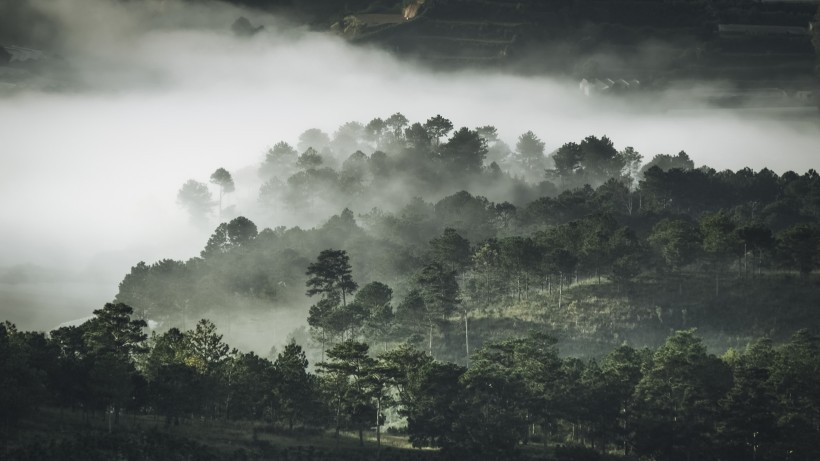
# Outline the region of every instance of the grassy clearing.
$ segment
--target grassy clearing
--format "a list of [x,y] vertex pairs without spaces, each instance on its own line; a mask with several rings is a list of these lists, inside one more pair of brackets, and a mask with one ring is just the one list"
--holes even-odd
[[[562,352],[568,355],[600,355],[623,343],[638,347],[658,347],[673,331],[695,327],[709,348],[716,353],[721,353],[730,347],[743,348],[755,338],[764,336],[779,341],[787,340],[795,331],[804,328],[820,329],[820,322],[815,314],[820,296],[820,274],[807,278],[788,272],[772,272],[744,278],[735,273],[725,272],[716,278],[714,273],[696,272],[680,275],[670,274],[665,276],[647,275],[631,283],[618,285],[605,278],[588,278],[564,287],[559,306],[559,292],[554,286],[552,291],[532,289],[519,301],[516,296],[507,296],[489,305],[479,305],[470,309],[470,335],[471,349],[476,350],[482,343],[521,335],[532,330],[550,332],[560,339]],[[459,349],[459,332],[463,336],[463,319],[452,317],[451,347]]]

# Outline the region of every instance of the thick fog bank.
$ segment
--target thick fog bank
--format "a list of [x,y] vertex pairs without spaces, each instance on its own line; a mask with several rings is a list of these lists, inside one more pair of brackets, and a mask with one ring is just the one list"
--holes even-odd
[[[496,125],[501,138],[512,146],[519,135],[530,129],[547,142],[547,151],[592,134],[610,136],[618,148],[632,146],[648,160],[655,154],[685,151],[697,162],[719,169],[747,167],[802,171],[815,166],[819,135],[817,115],[807,112],[782,118],[780,113],[713,110],[692,103],[692,93],[682,90],[639,101],[581,96],[577,83],[488,73],[435,73],[392,58],[383,51],[351,46],[332,35],[310,32],[272,17],[217,4],[164,2],[122,3],[103,0],[65,0],[57,2],[36,1],[33,5],[62,24],[55,49],[65,73],[47,73],[48,85],[18,83],[0,97],[0,137],[2,141],[0,177],[0,260],[4,267],[29,263],[70,272],[88,283],[111,284],[110,294],[133,263],[164,258],[186,259],[198,255],[216,222],[198,227],[191,224],[175,202],[178,189],[190,177],[204,182],[216,168],[223,167],[235,173],[237,191],[227,201],[236,205],[254,203],[260,183],[254,172],[268,148],[282,139],[295,145],[300,132],[314,127],[330,133],[347,121],[364,122],[400,111],[414,122],[440,113],[458,126]],[[64,304],[48,302],[49,298],[67,298],[65,287],[57,283],[42,283],[40,302],[23,299],[20,288],[0,300],[0,319],[24,308],[37,315],[19,316],[23,328],[32,328],[45,310],[66,309]],[[236,209],[263,226],[308,224],[291,216],[255,217],[252,207]],[[234,36],[229,26],[241,15],[266,28],[251,38]],[[87,312],[99,307],[111,297],[93,289]]]

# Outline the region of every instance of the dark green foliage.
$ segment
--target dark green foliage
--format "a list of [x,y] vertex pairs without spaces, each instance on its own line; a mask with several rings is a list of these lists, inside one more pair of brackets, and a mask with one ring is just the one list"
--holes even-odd
[[346,301],[346,295],[353,293],[358,287],[357,283],[352,280],[351,269],[346,251],[329,249],[321,251],[316,262],[309,264],[306,275],[311,276],[306,283],[308,287],[307,296],[319,294],[324,298],[334,295],[340,296],[344,305]]
[[434,362],[429,362],[418,368],[408,370],[402,403],[402,412],[408,421],[408,435],[414,447],[430,446],[450,448],[461,441],[454,437],[452,426],[460,415],[458,406],[463,394],[463,388],[459,381],[460,376],[464,373],[464,368],[454,364]]
[[635,452],[639,455],[661,457],[667,459],[688,459],[707,456],[715,450],[714,440],[711,435],[713,423],[717,416],[718,404],[732,386],[732,375],[727,365],[715,357],[707,354],[705,347],[692,331],[676,332],[654,354],[651,363],[646,366],[641,381],[636,385],[631,419],[628,423],[631,428]]
[[524,168],[532,174],[541,175],[546,168],[547,164],[547,160],[544,154],[545,143],[535,135],[531,130],[519,136],[516,146],[516,151]]
[[428,353],[433,354],[433,334],[434,328],[442,326],[451,315],[456,311],[456,307],[460,300],[458,296],[459,288],[455,276],[455,272],[445,269],[441,264],[434,262],[424,267],[416,277],[416,285],[418,289],[418,297],[414,296],[413,309],[420,314],[428,330]]
[[694,224],[686,220],[676,219],[678,220],[664,219],[656,224],[653,228],[649,240],[661,258],[662,263],[671,270],[679,270],[696,259],[702,240],[701,233]]
[[323,163],[323,159],[321,155],[313,147],[309,147],[297,158],[296,164],[300,169],[307,170],[316,169],[320,167]]
[[661,171],[668,171],[673,169],[688,170],[694,170],[694,163],[690,158],[686,152],[682,151],[675,156],[671,156],[666,154],[660,154],[656,155],[646,164],[642,167],[642,174],[654,167],[658,167]]
[[464,268],[469,263],[470,253],[470,245],[469,241],[465,239],[454,229],[450,228],[446,228],[442,236],[433,239],[430,243],[433,253],[433,258],[440,263],[451,270],[457,272]]
[[454,133],[448,142],[442,145],[441,158],[447,166],[457,172],[474,173],[480,172],[483,166],[483,162],[487,152],[486,142],[476,132],[463,127]]
[[257,237],[258,233],[256,225],[247,218],[241,216],[226,223],[220,224],[209,239],[204,250],[201,253],[201,257],[206,258],[226,253],[232,249],[245,245]]
[[453,129],[453,125],[451,121],[443,117],[439,113],[434,117],[432,117],[425,122],[424,127],[428,132],[431,138],[434,139],[436,144],[438,145],[440,139],[448,134]]
[[273,385],[274,400],[278,412],[282,413],[289,426],[292,431],[294,422],[300,420],[304,423],[309,419],[309,413],[313,407],[312,403],[313,395],[316,391],[314,379],[307,371],[308,363],[305,353],[299,345],[292,342],[287,344],[274,363],[275,381]]
[[[153,337],[137,371],[131,357],[145,352],[127,306],[108,305],[82,327],[56,330],[49,341],[43,334],[17,331],[11,324],[0,325],[0,357],[4,436],[9,436],[9,426],[49,399],[60,406],[73,394],[60,391],[68,382],[51,379],[61,376],[60,366],[69,366],[83,400],[91,406],[112,405],[115,417],[123,408],[162,413],[167,423],[184,424],[189,416],[274,422],[293,432],[295,421],[304,426],[335,420],[336,428],[358,431],[361,442],[365,431],[383,425],[385,410],[394,405],[407,421],[407,433],[412,445],[438,447],[448,459],[507,460],[523,454],[522,445],[547,440],[570,442],[554,449],[556,459],[616,459],[605,453],[616,450],[637,456],[670,459],[782,459],[781,453],[791,453],[803,460],[817,457],[815,420],[820,412],[820,385],[817,374],[820,341],[807,331],[799,331],[787,344],[777,347],[765,339],[751,344],[745,352],[729,351],[722,360],[708,353],[702,341],[691,330],[676,332],[655,352],[620,346],[598,361],[559,356],[556,338],[537,333],[485,345],[474,355],[469,368],[437,361],[406,345],[372,358],[367,343],[345,340],[327,351],[328,360],[318,365],[321,381],[307,371],[308,361],[300,346],[290,342],[274,363],[250,353],[231,352],[210,322],[202,320],[194,331],[171,330]],[[3,448],[3,459],[75,459],[82,449],[83,459],[106,459],[115,455],[124,459],[230,458],[180,438],[131,428],[102,438],[91,432],[59,437],[47,443],[32,444],[23,439]],[[390,289],[376,283],[364,288],[360,302],[371,306],[389,302]],[[139,379],[147,380],[148,406],[126,406],[124,402],[140,398]],[[274,448],[260,442],[251,448],[270,454]],[[236,450],[237,460],[249,454]],[[83,375],[83,362],[91,366]]]
[[378,408],[374,407],[371,400],[372,390],[368,384],[371,375],[374,371],[375,361],[368,356],[369,345],[353,341],[344,341],[327,352],[328,361],[318,364],[326,388],[329,394],[329,403],[334,409],[337,438],[342,425],[352,427],[359,432],[360,441],[363,445],[363,431],[370,423],[379,419],[377,414]]
[[798,270],[802,276],[806,276],[812,272],[820,263],[820,231],[814,226],[803,224],[790,227],[780,234],[778,241],[778,248],[784,260],[788,263],[790,267]]
[[[3,401],[15,421],[41,403],[88,409],[155,413],[184,425],[187,418],[266,421],[276,430],[309,431],[330,425],[363,433],[381,427],[391,406],[407,419],[407,434],[416,446],[434,446],[456,459],[507,459],[541,449],[540,444],[570,443],[554,452],[557,458],[602,459],[607,451],[654,459],[777,459],[790,452],[798,459],[816,459],[817,414],[817,339],[803,332],[785,346],[775,345],[799,325],[815,328],[816,278],[820,180],[814,172],[775,174],[770,171],[693,169],[686,156],[656,158],[655,165],[638,174],[640,155],[628,148],[619,152],[608,138],[591,136],[557,150],[549,188],[517,181],[507,174],[527,162],[505,154],[494,167],[484,168],[488,142],[498,143],[492,128],[458,130],[447,140],[449,121],[439,115],[420,125],[396,113],[385,121],[343,125],[328,144],[317,132],[305,137],[320,145],[281,188],[309,212],[325,203],[344,203],[344,210],[312,229],[258,229],[248,218],[238,218],[218,226],[199,259],[136,264],[122,282],[116,301],[135,305],[137,318],[161,320],[168,329],[145,344],[142,325],[127,306],[112,304],[82,327],[59,329],[50,337],[19,334],[1,363],[20,377],[3,379],[15,401]],[[230,348],[212,322],[202,321],[186,332],[186,324],[208,312],[260,312],[304,306],[303,285],[315,301],[306,318],[322,348],[321,380],[306,369],[310,351],[289,343],[275,362]],[[372,208],[371,195],[390,194],[393,187],[420,197],[401,197],[400,207]],[[753,335],[773,337],[720,359],[706,352],[729,344],[742,345]],[[517,151],[532,156],[531,170],[544,146],[532,132],[522,135]],[[703,341],[691,331],[677,332],[656,350],[637,350],[625,344],[658,345],[672,330],[694,326],[704,333]],[[562,356],[553,337],[521,334],[528,329],[560,332]],[[288,146],[276,145],[282,161],[296,154]],[[313,156],[326,156],[328,168],[307,161]],[[467,191],[485,185],[488,198]]]
[[45,390],[45,381],[44,370],[38,369],[29,349],[26,345],[22,333],[18,332],[12,323],[4,322],[0,326],[0,440],[4,440],[6,435],[22,417],[40,404]]

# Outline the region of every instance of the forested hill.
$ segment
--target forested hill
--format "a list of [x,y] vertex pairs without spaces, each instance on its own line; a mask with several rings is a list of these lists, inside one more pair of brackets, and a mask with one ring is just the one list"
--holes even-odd
[[[741,170],[717,172],[707,167],[696,168],[687,154],[658,155],[643,164],[641,155],[629,146],[618,151],[610,138],[593,136],[565,144],[547,157],[543,142],[530,131],[520,136],[514,150],[497,140],[493,127],[453,129],[451,122],[440,115],[413,125],[400,114],[361,125],[351,122],[341,127],[333,141],[318,130],[307,130],[300,139],[301,153],[283,141],[272,148],[258,172],[266,180],[259,190],[260,213],[315,215],[323,210],[339,210],[322,225],[311,229],[293,228],[258,229],[251,216],[239,216],[218,226],[200,254],[187,261],[166,260],[134,266],[121,282],[117,300],[135,308],[139,317],[162,322],[163,327],[189,327],[198,317],[237,322],[243,315],[258,319],[273,312],[309,320],[315,343],[359,336],[386,343],[412,342],[431,351],[435,357],[466,363],[466,341],[477,346],[488,340],[519,335],[531,329],[554,331],[567,342],[562,348],[570,354],[593,355],[626,341],[638,345],[658,346],[673,329],[697,327],[718,350],[762,335],[783,340],[799,328],[820,326],[816,308],[819,284],[813,273],[820,259],[820,178],[814,170],[803,173]],[[323,250],[345,251],[354,285],[380,291],[381,301],[360,301],[352,288],[321,305],[305,296],[306,271]],[[198,220],[214,206],[205,185],[192,179],[181,188],[179,199]],[[345,159],[340,153],[358,149]],[[245,347],[268,348],[248,342]],[[240,336],[249,341],[247,328]]]
[[816,58],[810,23],[816,20],[817,4],[810,2],[774,2],[715,0],[679,0],[662,2],[638,0],[550,0],[465,0],[299,1],[231,0],[236,3],[291,12],[320,30],[331,30],[350,40],[378,45],[399,55],[446,68],[484,67],[584,78],[626,82],[637,81],[639,85],[627,85],[639,90],[687,80],[727,81],[744,89],[779,89],[791,92],[813,90],[816,82],[814,69]]
[[[226,199],[244,185],[223,167],[209,177],[220,197],[194,178],[182,185],[177,200],[198,224],[225,217],[191,260],[136,264],[121,282],[115,302],[105,304],[86,322],[45,333],[22,331],[7,322],[0,324],[0,459],[54,459],[407,460],[749,460],[816,459],[820,400],[820,317],[816,308],[820,293],[820,176],[816,172],[718,171],[695,165],[686,153],[656,156],[646,162],[632,147],[617,148],[607,136],[570,141],[546,156],[543,141],[530,131],[521,135],[513,150],[498,140],[493,126],[454,129],[452,122],[440,115],[416,124],[397,114],[365,124],[347,123],[331,138],[317,129],[306,130],[296,147],[278,142],[257,170],[263,181],[257,206]],[[284,227],[259,229],[243,209],[297,218],[348,204],[315,228]],[[281,327],[286,316],[307,325],[289,332]]]

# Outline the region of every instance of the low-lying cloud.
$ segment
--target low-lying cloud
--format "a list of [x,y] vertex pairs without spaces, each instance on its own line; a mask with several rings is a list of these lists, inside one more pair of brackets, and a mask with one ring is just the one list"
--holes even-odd
[[[62,73],[48,74],[48,91],[35,86],[0,95],[0,137],[3,146],[0,173],[0,267],[27,263],[60,268],[114,285],[136,261],[194,257],[204,245],[210,231],[192,226],[175,202],[177,190],[189,177],[204,181],[218,166],[237,173],[237,207],[254,202],[259,184],[253,174],[268,147],[283,139],[295,145],[299,134],[312,126],[330,133],[347,120],[364,122],[400,111],[412,121],[421,121],[442,113],[458,126],[495,125],[502,139],[513,146],[518,135],[530,129],[547,142],[548,151],[591,134],[610,136],[619,148],[632,145],[649,160],[654,154],[687,151],[696,163],[720,169],[745,167],[803,171],[815,165],[820,136],[816,114],[806,111],[783,118],[781,113],[717,110],[693,103],[691,89],[665,93],[651,101],[582,97],[575,82],[483,72],[434,72],[410,62],[401,62],[381,50],[353,46],[328,33],[313,32],[280,19],[216,3],[184,3],[172,1],[118,2],[103,0],[37,1],[33,4],[61,24],[59,40],[49,52],[60,55]],[[232,35],[230,24],[241,15],[266,28],[249,39]],[[293,224],[286,215],[258,219],[260,226]],[[0,317],[11,308],[0,303]]]

